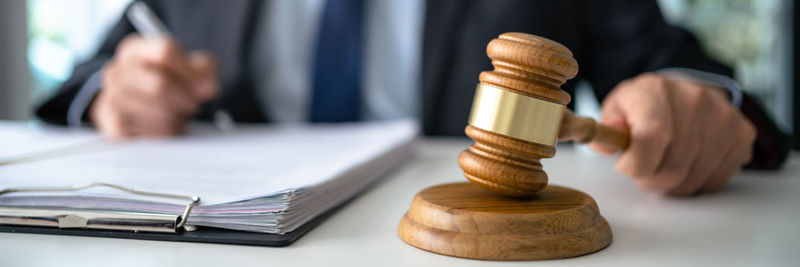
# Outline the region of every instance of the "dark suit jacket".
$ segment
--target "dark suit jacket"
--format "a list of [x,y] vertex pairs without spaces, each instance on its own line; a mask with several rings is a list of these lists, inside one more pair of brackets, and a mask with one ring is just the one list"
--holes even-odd
[[[669,67],[686,67],[731,76],[731,69],[711,59],[701,50],[693,36],[685,31],[665,24],[655,1],[628,0],[598,1],[563,0],[559,1],[449,0],[435,0],[427,2],[424,32],[422,79],[422,118],[424,133],[431,135],[463,135],[479,72],[493,68],[485,52],[486,44],[501,33],[515,31],[540,35],[561,43],[572,51],[580,66],[579,76],[564,85],[563,89],[572,94],[577,80],[585,79],[591,83],[598,98],[603,99],[617,83],[641,73]],[[222,93],[221,105],[239,122],[266,122],[255,96],[252,80],[244,69],[254,48],[252,42],[254,25],[265,1],[253,0],[172,0],[168,1],[146,0],[149,5],[187,50],[207,50],[216,56],[220,65]],[[121,39],[134,30],[126,19],[121,19],[110,32],[94,58],[77,66],[71,78],[63,84],[56,95],[35,112],[44,121],[60,124],[66,124],[66,110],[82,84],[110,58]],[[754,157],[758,167],[778,167],[788,153],[789,141],[751,100],[746,97],[743,110],[760,130]],[[206,108],[197,118],[208,119],[210,114]]]

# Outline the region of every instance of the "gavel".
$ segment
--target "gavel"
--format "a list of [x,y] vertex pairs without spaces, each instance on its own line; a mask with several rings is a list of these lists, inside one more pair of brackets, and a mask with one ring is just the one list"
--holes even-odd
[[555,146],[557,141],[571,140],[577,143],[593,142],[623,150],[627,148],[630,138],[628,132],[600,124],[589,118],[575,116],[566,106],[571,100],[569,95],[559,87],[578,73],[578,65],[571,52],[561,44],[545,38],[529,34],[512,32],[502,34],[487,45],[487,52],[495,69],[480,74],[469,122],[464,132],[476,142],[459,155],[458,162],[468,180],[488,190],[507,196],[529,196],[545,188],[548,182],[547,174],[543,170],[539,159],[553,157],[556,151]]
[[555,156],[557,140],[572,140],[579,143],[595,142],[625,150],[629,142],[628,134],[624,131],[598,124],[591,119],[577,117],[565,107],[571,96],[558,88],[567,80],[574,77],[578,70],[577,63],[567,48],[551,40],[523,33],[505,33],[488,43],[487,52],[495,69],[481,73],[466,133],[476,142],[459,155],[459,165],[470,182],[453,183],[431,186],[416,194],[407,213],[402,217],[398,226],[398,235],[406,242],[421,249],[445,255],[486,260],[534,260],[572,257],[597,251],[610,245],[613,235],[609,224],[601,215],[595,200],[585,193],[564,186],[548,185],[547,174],[543,171],[540,159]]

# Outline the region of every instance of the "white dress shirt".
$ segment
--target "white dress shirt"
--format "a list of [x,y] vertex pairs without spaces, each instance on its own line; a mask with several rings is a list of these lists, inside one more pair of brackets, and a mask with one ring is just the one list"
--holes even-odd
[[[267,2],[260,16],[254,37],[253,52],[248,68],[259,95],[259,99],[268,120],[276,122],[307,122],[312,88],[312,71],[319,25],[325,0],[278,0]],[[365,50],[362,57],[361,118],[365,120],[380,120],[411,117],[418,115],[421,68],[422,36],[424,13],[423,0],[375,0],[366,2],[364,18]]]

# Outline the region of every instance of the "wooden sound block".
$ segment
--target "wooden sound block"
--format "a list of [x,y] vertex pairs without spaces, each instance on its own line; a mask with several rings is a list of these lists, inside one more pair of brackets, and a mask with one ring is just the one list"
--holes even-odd
[[612,239],[612,233],[608,223],[600,214],[595,201],[585,193],[564,187],[549,185],[541,191],[530,197],[524,198],[507,197],[490,192],[470,183],[454,183],[430,187],[417,194],[413,200],[409,210],[402,219],[398,228],[398,234],[404,241],[418,248],[443,255],[484,260],[538,260],[563,258],[577,256],[595,252],[609,245]]

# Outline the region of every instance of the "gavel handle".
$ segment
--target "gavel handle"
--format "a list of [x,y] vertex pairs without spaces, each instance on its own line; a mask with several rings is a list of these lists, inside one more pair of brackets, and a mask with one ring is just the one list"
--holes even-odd
[[571,140],[577,143],[585,143],[594,142],[623,150],[627,149],[630,142],[630,137],[628,132],[600,124],[590,118],[584,117],[577,117],[571,110],[566,110],[562,120],[562,124],[559,134],[559,141]]

